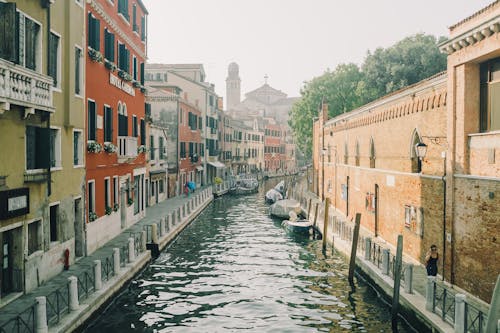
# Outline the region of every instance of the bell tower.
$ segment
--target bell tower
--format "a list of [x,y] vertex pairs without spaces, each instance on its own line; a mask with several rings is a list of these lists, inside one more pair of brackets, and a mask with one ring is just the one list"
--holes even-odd
[[228,67],[228,75],[226,79],[226,110],[230,110],[240,103],[241,93],[241,80],[239,76],[239,65],[233,62]]

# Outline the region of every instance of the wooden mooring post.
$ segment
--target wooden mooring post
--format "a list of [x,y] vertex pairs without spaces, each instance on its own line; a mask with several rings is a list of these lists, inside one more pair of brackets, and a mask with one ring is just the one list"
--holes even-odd
[[[317,220],[319,205],[320,204],[316,203],[315,210],[314,220],[313,227],[313,233],[314,239],[315,239],[317,227]],[[311,203],[312,205],[312,202]]]
[[322,248],[323,252],[326,252],[327,236],[328,219],[329,209],[330,199],[328,198],[325,199],[324,208],[324,214],[323,229]]
[[396,256],[395,260],[394,273],[393,301],[391,313],[392,325],[392,329],[397,331],[397,320],[399,309],[399,302],[400,286],[402,263],[403,236],[398,234],[397,245]]
[[351,285],[353,284],[353,280],[355,267],[355,263],[357,250],[357,246],[358,242],[360,225],[361,214],[360,213],[356,213],[355,221],[355,225],[353,233],[353,238],[351,251],[350,262],[349,267],[348,280]]

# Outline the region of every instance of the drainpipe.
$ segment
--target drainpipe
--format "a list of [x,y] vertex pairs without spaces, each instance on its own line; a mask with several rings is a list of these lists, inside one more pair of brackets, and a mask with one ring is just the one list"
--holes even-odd
[[[43,2],[42,6],[47,9],[47,67],[47,74],[49,73],[50,65],[50,48],[49,41],[50,37],[51,21],[51,15],[50,6],[54,0],[42,0]],[[47,171],[47,188],[48,196],[50,196],[52,191],[51,186],[51,158],[52,158],[50,150],[51,145],[50,124],[50,113],[47,113],[47,126],[49,134],[49,140],[48,144],[49,148],[48,153],[48,162],[49,160]]]

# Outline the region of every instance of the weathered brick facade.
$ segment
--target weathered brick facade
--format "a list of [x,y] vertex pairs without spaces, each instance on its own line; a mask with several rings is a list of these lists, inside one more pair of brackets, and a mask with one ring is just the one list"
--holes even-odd
[[[500,219],[500,129],[496,128],[500,110],[490,106],[495,100],[495,90],[489,89],[486,97],[481,79],[487,61],[500,57],[500,2],[496,2],[450,29],[450,39],[441,45],[443,51],[448,52],[448,71],[329,120],[323,109],[314,125],[313,162],[313,188],[320,197],[327,196],[340,214],[350,219],[357,213],[362,213],[361,223],[364,231],[374,234],[378,240],[395,246],[398,233],[404,235],[404,254],[421,262],[430,244],[437,244],[440,253],[439,274],[444,274],[445,279],[486,301],[490,301],[495,281],[500,270],[498,231]],[[420,142],[427,144],[427,152],[421,164],[416,156],[415,144]],[[491,73],[490,87],[496,83]]]

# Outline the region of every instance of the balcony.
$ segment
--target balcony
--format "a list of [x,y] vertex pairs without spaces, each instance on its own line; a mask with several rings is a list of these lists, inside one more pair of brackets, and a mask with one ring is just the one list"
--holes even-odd
[[10,110],[10,104],[20,105],[27,109],[24,113],[34,113],[34,109],[42,110],[50,112],[54,112],[52,93],[53,81],[51,77],[39,73],[4,60],[0,58],[0,114],[6,110]]
[[117,151],[118,158],[118,162],[121,163],[129,162],[133,160],[138,157],[137,144],[137,137],[119,136],[118,139],[118,153]]
[[41,171],[39,172],[26,172],[24,175],[24,183],[42,183],[47,181],[48,179],[48,172],[46,171]]

